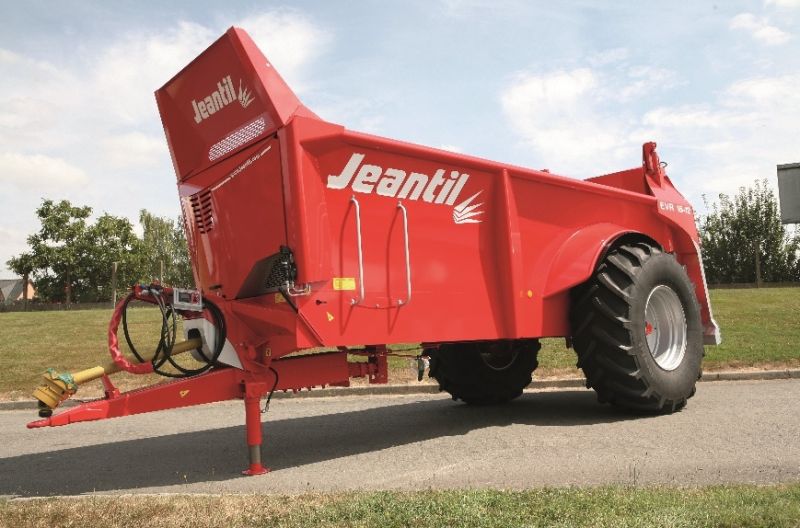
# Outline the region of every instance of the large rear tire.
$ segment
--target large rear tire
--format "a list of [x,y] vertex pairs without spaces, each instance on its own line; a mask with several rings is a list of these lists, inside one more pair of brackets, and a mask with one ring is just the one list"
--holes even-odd
[[507,402],[521,395],[523,390],[532,380],[532,373],[538,365],[537,356],[540,345],[537,339],[524,339],[455,343],[442,345],[437,349],[430,352],[430,367],[429,376],[437,380],[441,391],[449,392],[454,400],[461,400],[469,404],[495,404]]
[[673,256],[648,243],[639,242],[621,245],[611,250],[588,282],[573,290],[571,317],[573,347],[579,356],[577,366],[583,370],[587,380],[587,386],[595,389],[599,400],[630,409],[654,413],[670,413],[682,408],[695,392],[695,385],[701,374],[701,365],[704,352],[700,308],[691,282],[684,269]]

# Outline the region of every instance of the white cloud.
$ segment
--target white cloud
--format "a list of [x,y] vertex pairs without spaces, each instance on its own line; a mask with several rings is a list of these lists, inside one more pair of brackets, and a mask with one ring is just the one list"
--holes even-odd
[[101,151],[110,168],[125,169],[147,168],[156,166],[168,156],[164,147],[165,143],[163,138],[149,135],[139,132],[130,132],[107,137],[101,140]]
[[787,75],[776,77],[759,77],[741,80],[736,82],[730,86],[727,92],[733,99],[730,104],[736,104],[737,98],[742,97],[745,101],[758,103],[760,105],[779,108],[792,107],[796,108],[800,98],[800,92],[798,88],[800,80],[800,75]]
[[9,63],[15,63],[19,59],[19,55],[14,53],[9,50],[4,49],[0,48],[0,63],[6,64]]
[[43,143],[47,143],[49,147],[64,143],[52,134],[53,129],[59,120],[55,117],[75,104],[75,99],[71,97],[76,77],[47,62],[36,60],[0,48],[0,76],[4,81],[4,87],[0,94],[0,145],[7,150],[27,149],[29,150],[41,148]]
[[[4,78],[4,89],[0,96],[0,126],[19,131],[10,137],[12,147],[31,150],[36,142],[63,146],[82,135],[76,129],[85,128],[102,137],[104,129],[122,129],[152,124],[158,120],[154,92],[216,39],[226,29],[228,23],[214,27],[181,20],[168,30],[139,29],[123,34],[95,53],[86,55],[83,63],[69,69],[29,58],[9,50],[0,49],[0,78]],[[331,37],[330,32],[318,27],[300,12],[285,9],[264,12],[236,21],[235,25],[245,28],[291,86],[302,91],[307,65],[324,52]],[[70,119],[69,126],[54,130],[55,116]],[[4,134],[0,130],[0,139],[5,140]],[[42,136],[41,131],[47,131],[49,136]],[[10,144],[3,141],[4,148]]]
[[595,74],[588,67],[569,71],[560,70],[546,75],[536,75],[525,73],[519,75],[517,81],[505,95],[503,99],[515,104],[522,102],[535,105],[572,101],[585,94],[593,88],[596,84]]
[[460,18],[472,15],[476,12],[498,13],[499,12],[509,12],[509,10],[519,10],[526,5],[524,0],[439,0],[438,5],[442,14],[448,17]]
[[684,191],[696,194],[704,193],[713,196],[721,192],[733,194],[739,186],[751,185],[754,180],[764,178],[774,181],[776,164],[798,161],[797,124],[800,120],[800,94],[796,89],[800,80],[800,74],[743,79],[732,83],[720,93],[715,101],[694,105],[662,106],[643,115],[641,134],[648,134],[674,150],[676,163],[672,165],[683,175]]
[[591,66],[596,67],[622,62],[628,59],[630,55],[629,49],[623,47],[619,47],[600,51],[589,56],[588,61]]
[[769,6],[773,5],[782,8],[800,8],[800,0],[765,0],[764,2],[765,6]]
[[724,129],[730,127],[752,124],[754,119],[752,115],[719,108],[708,104],[699,104],[695,105],[679,105],[667,107],[659,107],[645,113],[640,121],[645,127],[676,128],[691,128],[705,134],[709,133],[707,129]]
[[[13,133],[7,136],[0,130],[0,139],[5,147],[27,150],[38,148],[37,143],[53,146],[64,146],[80,138],[85,146],[97,141],[96,137],[103,137],[106,130],[135,129],[156,124],[158,119],[153,93],[225,31],[225,26],[213,27],[182,21],[169,30],[137,30],[124,34],[94,54],[87,55],[83,64],[68,69],[28,58],[8,50],[0,49],[0,76],[6,83],[0,98],[0,126]],[[325,44],[330,38],[330,33],[318,28],[304,16],[292,11],[280,10],[257,14],[236,23],[246,28],[291,85],[295,81],[301,86],[306,65],[325,50]]]
[[608,91],[596,73],[586,67],[569,71],[562,70],[538,75],[527,73],[519,74],[501,94],[501,102],[505,115],[524,142],[532,147],[541,163],[555,172],[585,177],[599,174],[607,170],[614,170],[616,162],[627,154],[624,144],[624,128],[619,117],[603,112],[601,103],[603,93]]
[[[207,47],[228,28],[223,25],[211,27],[191,22],[180,21],[171,30],[158,32],[146,30],[131,32],[104,50],[91,66],[96,105],[100,106],[121,122],[135,124],[151,120],[155,114],[154,92]],[[306,67],[325,50],[331,36],[330,32],[318,27],[300,12],[283,9],[259,13],[236,21],[232,24],[244,28],[288,83],[295,91],[303,92]]]
[[90,66],[92,81],[91,85],[94,89],[93,106],[101,111],[107,119],[113,119],[116,124],[136,124],[152,120],[155,114],[154,92],[213,41],[219,32],[198,24],[180,21],[172,30],[158,32],[144,31],[130,32],[103,50]]
[[86,184],[88,180],[86,173],[81,169],[62,159],[38,154],[28,155],[11,152],[0,153],[0,182],[4,184],[12,184],[21,189],[33,191],[37,190],[46,191],[62,189]]
[[6,262],[11,258],[20,254],[28,249],[27,240],[27,234],[20,230],[0,225],[0,279],[12,278],[14,274],[5,268]]
[[[650,66],[625,66],[605,69],[580,68],[535,74],[528,72],[518,73],[500,95],[503,110],[512,127],[521,137],[523,142],[532,148],[538,162],[555,172],[574,176],[585,177],[601,174],[619,169],[621,163],[628,163],[636,156],[638,136],[629,141],[634,118],[627,109],[633,100],[643,98],[680,84],[675,72],[669,69]],[[621,58],[627,54],[613,53]]]
[[0,48],[0,64],[4,65],[11,65],[18,67],[28,68],[32,67],[50,72],[55,72],[58,70],[54,66],[46,62],[42,61],[33,60],[7,49]]
[[[560,174],[583,177],[629,168],[640,159],[640,144],[653,139],[659,143],[662,159],[670,163],[669,172],[681,191],[698,205],[701,193],[714,197],[721,192],[732,194],[740,187],[762,178],[774,179],[776,164],[799,161],[797,126],[800,121],[800,74],[752,77],[732,82],[715,96],[704,101],[652,107],[632,104],[627,98],[645,97],[649,91],[680,83],[672,72],[650,68],[627,67],[609,72],[583,68],[539,74],[524,73],[517,75],[501,93],[501,103],[507,119],[526,147],[530,148],[538,166],[545,166]],[[633,79],[648,79],[648,85],[630,84]]]
[[341,124],[351,129],[369,133],[378,134],[384,133],[383,127],[384,123],[383,108],[388,102],[387,92],[381,92],[369,97],[356,97],[352,96],[344,97],[327,94],[315,94],[312,110],[323,119],[333,123]]
[[620,100],[627,100],[646,95],[655,91],[662,91],[673,87],[678,84],[676,72],[668,69],[649,66],[636,66],[628,69],[628,78],[620,89],[613,92]]
[[756,40],[763,44],[771,46],[784,44],[791,39],[791,35],[775,26],[770,25],[767,17],[758,17],[751,13],[740,13],[731,19],[729,25],[730,29],[743,30],[747,32]]
[[247,17],[235,24],[245,29],[269,60],[277,69],[292,89],[301,94],[305,89],[305,75],[307,67],[319,56],[324,53],[332,37],[331,32],[315,25],[305,16],[295,10],[279,10]]

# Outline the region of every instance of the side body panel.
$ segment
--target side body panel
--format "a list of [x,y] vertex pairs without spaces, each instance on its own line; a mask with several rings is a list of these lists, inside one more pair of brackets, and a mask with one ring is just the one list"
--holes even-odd
[[[576,180],[352,132],[313,120],[297,118],[287,128],[286,186],[294,189],[290,209],[297,218],[287,225],[304,226],[294,239],[290,227],[289,244],[297,249],[298,281],[312,283],[312,295],[297,300],[300,311],[327,346],[353,344],[414,341],[437,342],[463,340],[568,335],[567,314],[569,289],[587,279],[607,245],[625,233],[644,233],[669,251],[676,250],[676,227],[663,219],[656,197]],[[439,196],[444,187],[403,187],[413,174],[425,176],[429,186],[438,172],[446,178],[469,176],[455,195]],[[406,283],[403,224],[398,202],[407,209],[412,301],[405,305]],[[360,273],[355,199],[360,213],[363,277]],[[474,214],[467,222],[455,223],[466,201]],[[681,236],[691,240],[697,232],[683,231]],[[644,169],[633,169],[639,176],[644,183]],[[365,299],[360,299],[360,284],[364,283]],[[293,205],[306,202],[308,210]],[[690,261],[689,254],[678,257]]]

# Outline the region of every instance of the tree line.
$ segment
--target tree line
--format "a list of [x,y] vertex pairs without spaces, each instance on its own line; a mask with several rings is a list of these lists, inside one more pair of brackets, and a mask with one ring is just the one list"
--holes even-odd
[[707,213],[697,219],[707,280],[709,284],[780,282],[791,282],[800,281],[800,237],[796,229],[790,229],[781,223],[778,200],[765,179],[748,188],[742,187],[735,196],[720,194],[717,201],[710,203],[704,197]]
[[114,285],[119,295],[136,281],[148,282],[158,279],[171,286],[192,287],[194,283],[181,217],[175,220],[156,216],[145,210],[140,211],[139,221],[143,230],[141,238],[136,234],[130,220],[105,213],[92,222],[90,218],[93,209],[86,206],[75,206],[68,201],[44,200],[36,212],[41,225],[40,230],[27,238],[29,250],[10,259],[6,264],[11,271],[34,282],[39,299],[45,302],[102,302],[114,298]]

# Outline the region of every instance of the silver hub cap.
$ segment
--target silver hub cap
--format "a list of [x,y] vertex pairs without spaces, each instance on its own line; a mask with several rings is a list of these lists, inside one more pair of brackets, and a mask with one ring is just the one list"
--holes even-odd
[[659,285],[654,288],[648,297],[645,308],[645,336],[649,350],[659,367],[668,371],[675,370],[681,363],[685,354],[687,341],[687,324],[682,304],[676,292],[666,285]]
[[486,365],[493,370],[502,371],[508,368],[513,364],[517,357],[519,352],[510,344],[504,343],[502,344],[494,344],[490,345],[480,353],[481,358]]

